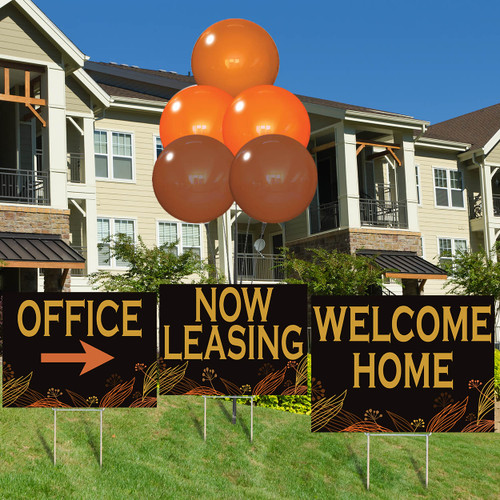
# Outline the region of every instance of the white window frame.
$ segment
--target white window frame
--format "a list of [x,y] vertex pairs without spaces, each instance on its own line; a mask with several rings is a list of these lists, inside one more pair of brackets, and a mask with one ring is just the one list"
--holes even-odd
[[[157,151],[157,141],[160,141],[160,145],[161,143],[161,139],[159,135],[154,135],[153,138],[153,145],[154,159],[155,163],[157,159],[158,159],[159,155]],[[162,148],[163,150],[163,145]]]
[[[108,176],[106,177],[95,176],[97,181],[113,182],[136,183],[135,147],[135,140],[134,133],[130,131],[111,129],[95,129],[94,132],[99,132],[106,133],[107,141],[107,154]],[[113,133],[119,134],[130,135],[131,139],[131,150],[132,172],[132,178],[130,179],[113,178],[113,159],[115,155],[113,155]],[[96,155],[105,156],[104,154],[94,152],[94,159]],[[123,157],[128,158],[128,156],[123,156],[117,155],[117,157]]]
[[[448,168],[436,166],[432,166],[432,171],[433,191],[435,208],[449,210],[457,210],[464,211],[466,210],[465,195],[464,180],[462,171],[458,169]],[[441,170],[446,172],[446,179],[447,185],[446,189],[447,193],[448,199],[448,206],[440,205],[437,204],[435,177],[435,170]],[[451,188],[450,172],[459,172],[461,176],[461,180],[462,188],[461,188],[463,207],[458,207],[452,206],[452,200],[451,195],[452,191],[457,191],[457,188]],[[438,188],[437,189],[445,189],[445,188]]]
[[[115,229],[115,221],[128,221],[133,223],[134,231],[134,243],[136,244],[138,240],[137,225],[137,219],[132,217],[120,216],[107,216],[97,215],[96,222],[100,219],[104,219],[109,221],[110,236],[114,236],[116,234]],[[129,269],[129,266],[118,266],[116,262],[116,256],[112,256],[107,264],[98,264],[98,269],[110,269],[125,270]],[[98,245],[102,242],[98,241],[97,243]]]
[[[459,241],[465,241],[465,250],[467,251],[469,248],[469,243],[467,238],[461,237],[437,236],[437,245],[438,261],[440,265],[442,259],[444,259],[452,261],[457,255],[456,242]],[[451,240],[451,255],[448,257],[442,257],[440,247],[440,240]]]
[[203,260],[204,259],[203,236],[203,231],[202,224],[187,223],[180,221],[171,220],[157,219],[156,228],[156,232],[157,246],[160,247],[160,224],[172,224],[176,225],[177,229],[177,236],[178,242],[176,245],[177,251],[177,255],[182,255],[184,252],[184,247],[182,239],[182,225],[193,225],[199,227],[200,243],[200,259]]
[[415,174],[416,178],[415,179],[417,194],[417,202],[418,206],[422,206],[422,197],[421,182],[420,169],[420,165],[415,165]]

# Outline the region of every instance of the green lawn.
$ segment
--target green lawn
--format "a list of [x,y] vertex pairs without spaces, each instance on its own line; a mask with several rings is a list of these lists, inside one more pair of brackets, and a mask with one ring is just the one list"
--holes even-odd
[[454,434],[432,435],[430,439],[430,483],[428,491],[423,485],[425,470],[425,439],[379,437],[372,439],[371,490],[366,492],[366,439],[365,435],[313,434],[309,432],[310,417],[263,408],[255,408],[254,444],[250,443],[250,408],[239,404],[237,425],[230,423],[231,403],[208,399],[208,442],[203,441],[203,398],[191,396],[161,397],[158,409],[109,409],[104,411],[103,468],[99,469],[99,413],[59,413],[58,418],[58,465],[53,466],[53,411],[44,409],[0,409],[0,498],[86,498],[113,499],[138,498],[145,499],[168,498],[354,498],[500,498],[500,435],[468,435]]

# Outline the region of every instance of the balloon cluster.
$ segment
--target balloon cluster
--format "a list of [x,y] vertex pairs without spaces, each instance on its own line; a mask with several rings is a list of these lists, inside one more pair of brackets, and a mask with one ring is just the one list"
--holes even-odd
[[310,125],[307,111],[297,97],[285,89],[273,85],[278,73],[279,59],[276,45],[268,33],[255,23],[240,19],[228,19],[214,24],[205,30],[197,41],[193,50],[191,64],[196,85],[183,89],[173,96],[164,109],[160,122],[160,135],[164,150],[157,160],[153,172],[153,186],[158,201],[169,214],[187,222],[208,222],[225,213],[234,201],[251,217],[262,222],[283,222],[294,218],[305,210],[313,198],[317,184],[317,171],[314,161],[306,148],[310,134]]

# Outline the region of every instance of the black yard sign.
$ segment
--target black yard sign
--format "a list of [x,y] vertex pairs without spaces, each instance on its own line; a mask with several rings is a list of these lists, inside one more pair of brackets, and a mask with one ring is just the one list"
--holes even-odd
[[156,367],[156,294],[129,293],[7,293],[3,295],[3,383],[2,406],[8,407],[156,407],[157,372]]
[[494,428],[493,336],[494,328],[494,302],[488,297],[438,296],[414,297],[312,297],[312,432],[492,432]]
[[307,390],[306,286],[297,285],[165,285],[160,288],[160,359],[159,364],[160,394],[224,395],[305,394]]

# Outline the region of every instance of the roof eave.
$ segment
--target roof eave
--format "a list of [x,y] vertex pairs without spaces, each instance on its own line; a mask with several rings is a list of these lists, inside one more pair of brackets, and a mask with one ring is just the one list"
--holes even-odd
[[90,61],[85,61],[85,69],[90,71],[123,78],[129,80],[138,81],[164,87],[180,90],[186,87],[193,85],[193,83],[185,82],[179,81],[181,80],[169,79],[167,71],[164,76],[143,73],[131,71],[129,67],[109,66]]
[[111,109],[127,109],[131,110],[151,112],[156,113],[162,113],[167,102],[167,100],[163,103],[159,101],[119,96],[112,96]]
[[352,110],[347,109],[345,112],[345,119],[351,121],[370,124],[388,126],[394,128],[400,128],[410,130],[422,129],[425,127],[429,126],[430,122],[409,117],[403,116],[369,112],[364,111]]
[[113,100],[110,95],[109,95],[81,68],[79,68],[72,74],[79,82],[82,85],[106,108],[110,107]]
[[437,149],[441,149],[458,152],[462,152],[468,150],[471,146],[471,144],[448,140],[425,137],[421,137],[415,144],[416,147],[421,147]]

